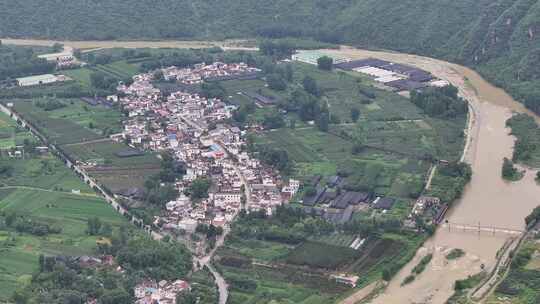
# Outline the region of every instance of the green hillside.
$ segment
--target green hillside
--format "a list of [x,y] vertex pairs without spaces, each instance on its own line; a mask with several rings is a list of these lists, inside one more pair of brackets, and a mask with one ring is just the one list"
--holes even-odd
[[129,38],[206,39],[261,37],[307,36],[324,41],[351,44],[364,47],[393,49],[438,57],[473,66],[492,81],[506,89],[536,112],[540,112],[540,3],[536,0],[400,0],[300,0],[296,1],[274,0],[228,0],[216,1],[160,0],[158,5],[152,0],[71,1],[43,0],[37,7],[34,0],[21,0],[14,2],[3,1],[0,5],[0,37],[29,37],[71,39],[125,39]]

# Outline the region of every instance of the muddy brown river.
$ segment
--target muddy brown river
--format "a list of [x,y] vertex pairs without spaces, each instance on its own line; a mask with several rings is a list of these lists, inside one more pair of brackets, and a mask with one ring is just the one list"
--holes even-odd
[[[460,90],[460,94],[468,100],[474,111],[467,131],[468,137],[463,159],[472,165],[473,176],[460,201],[456,202],[445,218],[450,222],[468,225],[478,225],[511,229],[523,229],[525,216],[535,207],[540,204],[540,188],[534,180],[534,170],[528,170],[521,181],[513,183],[506,182],[500,177],[503,157],[511,157],[514,140],[505,126],[505,121],[515,112],[525,112],[534,115],[500,89],[492,85],[471,69],[439,60],[401,53],[359,50],[343,46],[340,50],[325,50],[355,59],[373,57],[416,66],[431,72],[438,77],[449,81]],[[444,303],[452,293],[455,280],[480,272],[483,266],[488,270],[494,267],[496,259],[496,253],[511,235],[502,233],[486,233],[468,232],[441,226],[434,236],[427,241],[410,263],[403,268],[389,284],[384,292],[370,303],[377,304]],[[78,48],[143,47],[191,47],[226,46],[231,49],[240,48],[236,43],[164,41],[133,41],[129,42],[113,41],[93,41],[77,42],[61,41],[65,45]],[[401,282],[426,253],[433,253],[433,259],[424,272],[408,285],[401,287]],[[51,45],[55,41],[35,40],[19,40],[3,39],[4,43],[26,45]],[[444,257],[453,247],[465,250],[466,255],[458,260],[448,261]]]

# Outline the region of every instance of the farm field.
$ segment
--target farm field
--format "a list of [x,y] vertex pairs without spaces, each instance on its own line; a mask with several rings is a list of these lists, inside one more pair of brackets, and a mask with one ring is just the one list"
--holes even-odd
[[120,131],[122,115],[119,111],[102,106],[91,106],[78,99],[58,99],[64,106],[50,111],[46,111],[36,106],[36,100],[16,100],[13,107],[26,119],[33,123],[46,136],[60,147],[72,160],[96,164],[94,168],[87,168],[88,172],[113,191],[117,191],[133,187],[142,187],[145,178],[159,172],[159,160],[155,155],[150,153],[129,157],[118,157],[116,153],[135,150],[122,143],[115,142],[107,138],[107,134]]
[[160,162],[156,155],[151,153],[146,153],[140,156],[122,157],[117,156],[115,153],[134,150],[123,144],[108,140],[98,142],[64,145],[62,148],[73,160],[84,162],[92,162],[97,164],[98,166],[87,168],[87,172],[98,180],[102,184],[114,192],[133,187],[142,187],[146,178],[160,171]]
[[[79,99],[55,99],[64,106],[51,110],[44,110],[36,105],[37,102],[45,102],[49,99],[36,99],[32,100],[19,100],[15,102],[15,109],[25,117],[39,122],[38,127],[42,125],[44,134],[53,133],[50,135],[59,137],[68,136],[70,138],[58,143],[68,143],[77,142],[76,135],[80,135],[80,140],[87,140],[99,138],[106,133],[115,133],[121,130],[121,126],[122,114],[118,111],[102,106],[92,106]],[[61,129],[60,124],[66,124],[69,128]],[[75,136],[70,136],[69,130],[73,131]]]
[[13,186],[14,187],[28,187],[46,190],[65,191],[78,190],[84,193],[89,193],[94,194],[93,190],[76,176],[59,159],[49,154],[41,156],[23,159],[13,159],[5,157],[0,159],[0,166],[9,166],[13,168],[11,173],[7,176],[4,174],[0,175],[0,183],[5,187]]
[[81,161],[86,162],[94,160],[102,160],[97,163],[104,163],[109,166],[121,167],[138,166],[152,165],[156,164],[157,158],[154,154],[147,153],[139,156],[125,157],[120,157],[115,154],[117,153],[131,151],[136,151],[136,150],[126,145],[105,138],[104,140],[87,143],[76,143],[63,146],[63,149],[71,156],[75,159]]
[[96,247],[97,237],[86,235],[87,219],[91,217],[99,217],[103,223],[109,223],[113,228],[128,223],[125,219],[119,215],[103,200],[97,197],[76,195],[59,192],[25,189],[9,189],[9,191],[2,190],[2,195],[0,201],[0,210],[2,214],[14,212],[34,221],[43,222],[61,229],[61,234],[49,234],[45,236],[37,236],[26,233],[17,232],[8,228],[0,228],[0,283],[0,300],[6,300],[16,288],[25,281],[29,279],[31,274],[38,269],[38,258],[40,254],[49,255],[77,255],[92,254]]
[[[221,82],[231,100],[246,102],[254,102],[237,92],[253,90],[261,94],[287,100],[292,91],[300,87],[305,76],[314,78],[322,95],[321,100],[327,103],[330,113],[334,120],[330,125],[328,132],[322,132],[315,126],[302,122],[294,112],[283,114],[284,120],[297,122],[294,127],[284,127],[259,133],[255,137],[255,143],[259,146],[286,151],[293,168],[289,175],[295,178],[304,179],[318,175],[326,177],[338,174],[346,177],[348,183],[358,190],[373,192],[379,195],[388,195],[396,198],[409,199],[419,194],[425,181],[430,165],[430,160],[442,160],[455,161],[459,159],[464,142],[463,130],[466,120],[465,116],[452,119],[439,119],[428,116],[408,99],[395,93],[375,88],[372,80],[358,73],[339,71],[322,71],[315,66],[299,63],[292,63],[293,71],[293,80],[285,91],[280,92],[271,90],[260,80],[238,80]],[[261,121],[272,107],[256,108],[250,118]],[[351,117],[351,109],[357,109],[359,113],[358,121],[354,122]],[[361,143],[362,149],[354,148],[357,142]]]
[[358,257],[359,253],[357,250],[341,246],[338,246],[322,243],[307,241],[290,252],[286,259],[287,263],[296,265],[330,269],[336,269],[345,264]]
[[71,119],[54,117],[52,111],[45,111],[39,108],[30,100],[19,100],[14,103],[14,109],[37,128],[51,141],[61,145],[62,144],[76,143],[77,142],[95,140],[103,137],[104,136],[87,127],[78,124]]
[[102,65],[98,65],[63,71],[62,73],[71,78],[81,85],[87,88],[91,88],[91,74],[97,72],[101,72],[108,76],[116,79],[120,81],[130,78],[139,72],[139,64],[131,64],[124,60],[111,63]]
[[0,149],[9,149],[14,147],[18,145],[22,145],[25,139],[31,139],[32,137],[31,133],[17,125],[15,121],[14,121],[4,113],[0,111]]
[[[332,273],[343,273],[356,274],[360,276],[358,284],[362,286],[380,278],[382,271],[390,268],[396,271],[414,256],[416,250],[423,240],[422,236],[412,236],[392,234],[384,234],[382,238],[369,240],[360,250],[354,250],[348,247],[350,241],[355,240],[353,235],[332,234],[322,237],[315,237],[311,240],[294,247],[274,242],[255,240],[240,240],[236,238],[227,242],[225,247],[219,249],[218,253],[217,264],[227,281],[231,283],[231,303],[268,303],[269,296],[280,303],[334,303],[351,289],[347,286],[338,284],[328,277]],[[232,263],[230,259],[237,262]]]
[[429,163],[416,157],[395,153],[381,149],[367,148],[354,155],[351,153],[353,145],[350,141],[339,136],[339,129],[332,127],[329,133],[319,131],[314,126],[294,129],[283,128],[266,132],[257,138],[255,143],[287,151],[290,159],[294,161],[293,177],[305,179],[315,175],[330,176],[340,173],[347,176],[347,180],[356,185],[369,184],[375,192],[382,194],[390,194],[398,197],[409,198],[411,190],[419,191],[429,167]]
[[[350,112],[352,108],[358,108],[360,111],[360,118],[371,120],[410,120],[421,119],[423,115],[420,110],[407,99],[394,93],[382,90],[376,89],[371,85],[371,80],[360,74],[355,73],[353,74],[337,70],[331,72],[319,70],[316,66],[300,63],[294,63],[294,81],[300,83],[305,76],[309,76],[315,79],[321,91],[322,91],[328,102],[331,113],[339,117],[342,122],[351,122]],[[374,94],[374,98],[367,97],[364,92],[370,92]]]

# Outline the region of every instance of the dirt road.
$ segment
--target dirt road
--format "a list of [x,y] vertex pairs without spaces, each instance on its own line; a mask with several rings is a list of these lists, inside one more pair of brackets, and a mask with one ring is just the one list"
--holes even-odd
[[73,41],[51,40],[29,39],[20,39],[0,38],[3,44],[6,44],[26,46],[34,45],[41,46],[51,46],[56,43],[59,43],[72,48],[85,50],[92,49],[119,48],[203,48],[208,48],[217,46],[227,50],[229,49],[242,50],[254,50],[254,48],[244,46],[248,40],[205,41],[176,41],[172,40],[168,41],[88,41]]

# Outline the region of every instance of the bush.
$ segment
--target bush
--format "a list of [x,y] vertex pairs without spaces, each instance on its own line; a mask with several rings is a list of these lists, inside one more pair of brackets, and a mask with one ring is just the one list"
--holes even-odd
[[317,64],[319,69],[328,71],[332,70],[333,66],[333,59],[327,56],[324,56],[317,59]]
[[401,286],[403,286],[408,284],[414,281],[415,280],[415,276],[413,275],[408,275],[403,281],[401,284]]
[[462,249],[456,248],[457,249],[453,249],[446,255],[446,259],[449,260],[454,260],[459,258],[463,256],[465,253]]

